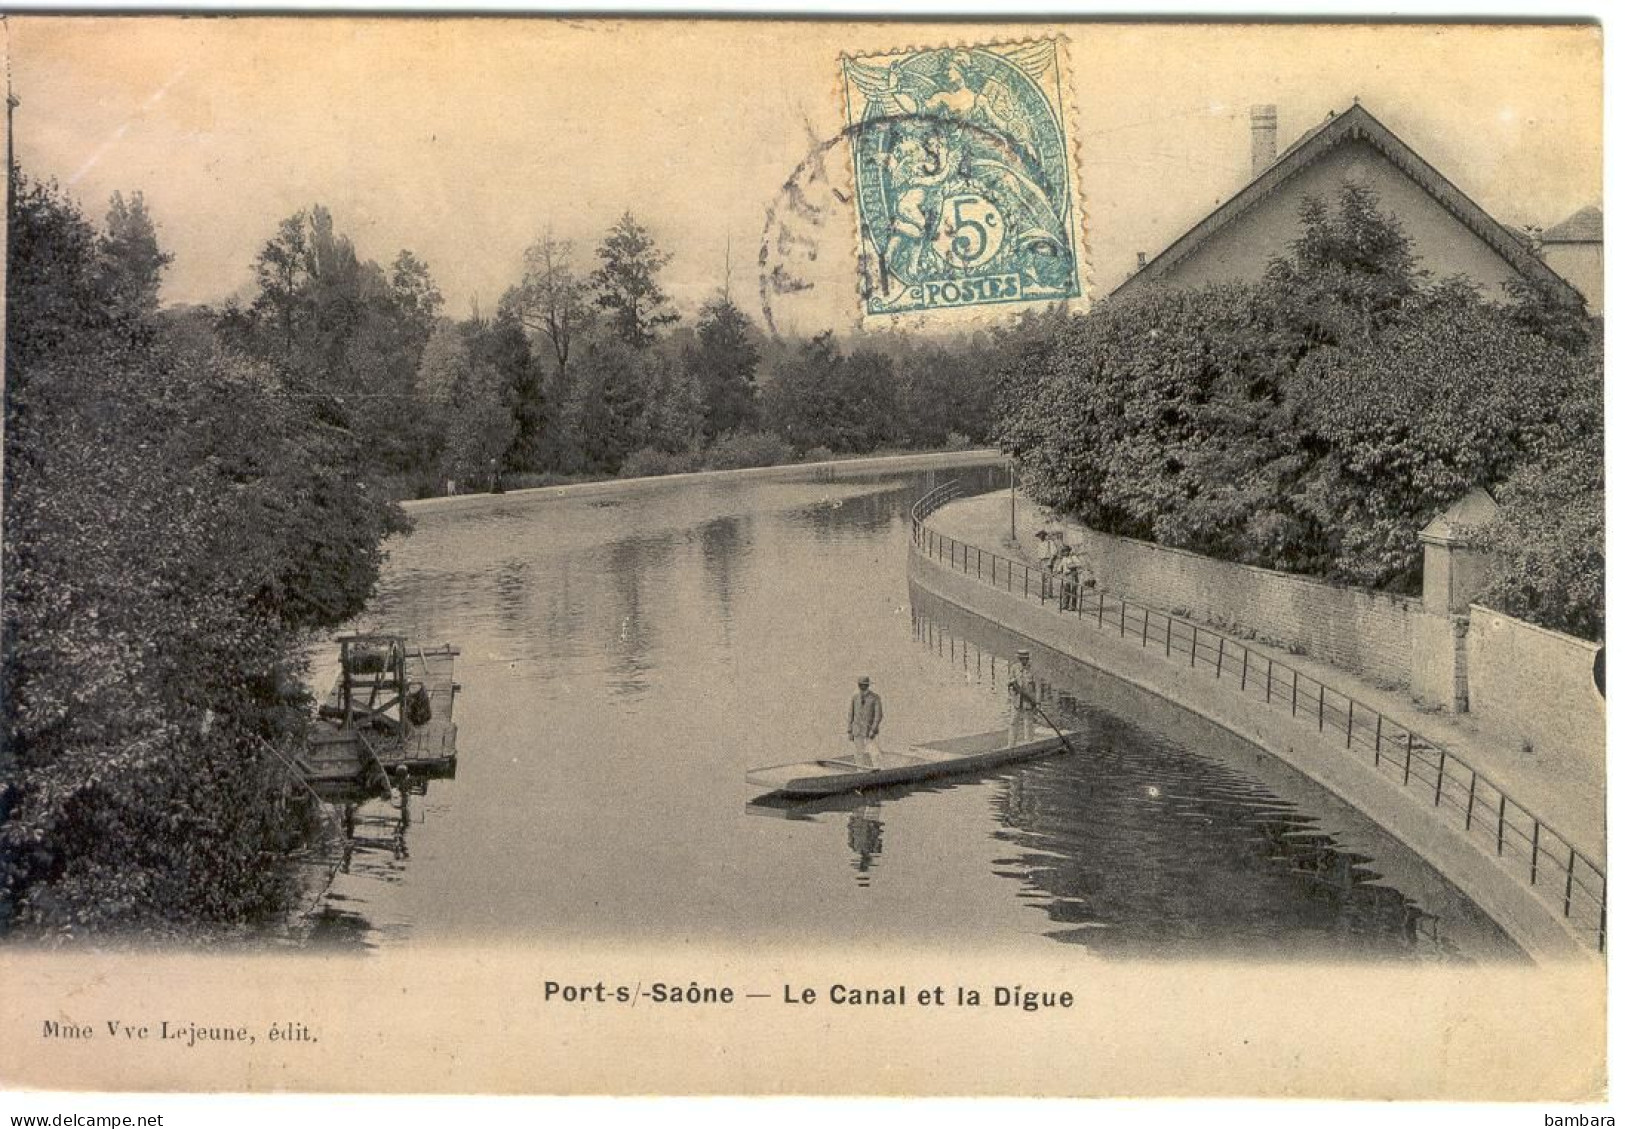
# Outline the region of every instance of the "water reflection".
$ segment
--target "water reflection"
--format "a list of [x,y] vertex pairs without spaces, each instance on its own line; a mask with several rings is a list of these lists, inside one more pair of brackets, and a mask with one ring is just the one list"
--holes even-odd
[[309,936],[314,944],[373,946],[376,932],[389,927],[369,914],[370,897],[351,893],[356,889],[370,894],[378,889],[397,885],[407,880],[409,855],[408,832],[414,821],[413,797],[426,794],[428,781],[410,781],[388,797],[341,805],[341,839],[335,846],[340,855],[320,909],[311,918]]
[[939,793],[985,777],[967,777],[954,780],[936,779],[909,784],[896,785],[865,791],[809,798],[793,797],[778,793],[764,794],[747,802],[746,809],[751,814],[793,821],[816,822],[823,816],[845,815],[845,840],[857,886],[870,887],[872,873],[879,868],[886,841],[886,825],[880,814],[889,804],[903,799]]
[[540,616],[536,617],[541,639],[557,642],[560,651],[552,653],[555,661],[570,660],[578,655],[586,633],[581,630],[584,618],[584,602],[577,590],[573,562],[566,560],[558,563],[550,572],[549,581],[542,589],[542,608]]
[[1454,960],[1461,956],[1452,940],[1438,930],[1438,915],[1422,910],[1397,890],[1380,882],[1366,855],[1341,849],[1336,839],[1264,788],[1230,769],[1195,757],[1143,757],[1144,741],[1124,746],[1117,725],[1105,723],[1092,755],[1064,766],[1038,766],[1007,781],[996,804],[1005,840],[1019,850],[1004,868],[1043,904],[1061,940],[1081,942],[1106,955],[1184,957],[1253,955],[1266,946],[1276,957],[1336,955],[1345,958],[1405,952],[1422,960]]
[[415,534],[394,545],[378,599],[363,624],[463,646],[459,779],[437,783],[433,818],[401,828],[366,825],[328,905],[327,934],[343,943],[464,943],[471,934],[512,942],[686,944],[916,947],[922,939],[1007,953],[1081,940],[1103,954],[1313,953],[1411,959],[1432,931],[1466,955],[1488,958],[1506,949],[1503,937],[1407,852],[1307,784],[1253,762],[1257,752],[1174,709],[1034,647],[1044,711],[1082,734],[1084,752],[976,776],[796,805],[772,801],[744,782],[749,767],[821,757],[840,743],[853,676],[868,671],[887,700],[884,739],[892,748],[1004,726],[1009,658],[1025,641],[911,594],[905,573],[911,503],[950,477],[1002,487],[1003,467],[966,472],[700,480],[596,498],[578,494],[422,511]]
[[848,819],[847,832],[848,845],[856,857],[853,864],[859,876],[860,885],[868,885],[868,874],[882,850],[883,836],[883,825],[877,816],[879,805],[865,804],[854,809]]
[[749,518],[736,515],[727,515],[710,520],[701,525],[698,533],[701,550],[701,561],[708,591],[716,602],[719,621],[723,627],[725,638],[730,638],[733,622],[732,605],[739,575],[750,566],[749,554],[752,547]]
[[493,583],[496,607],[499,614],[505,617],[519,617],[525,615],[531,595],[531,585],[534,575],[527,561],[511,559],[504,562],[497,568]]
[[833,496],[822,499],[791,514],[789,519],[804,530],[821,539],[835,538],[852,531],[870,531],[894,523],[905,516],[914,499],[909,493],[884,492],[849,497]]
[[[1169,740],[1154,729],[1155,711],[1139,711],[1131,722],[1086,693],[1079,666],[1062,656],[1033,646],[1045,703],[1060,726],[1084,731],[1080,754],[1031,763],[1003,774],[993,804],[1001,840],[1015,849],[997,865],[1056,926],[1048,935],[1111,956],[1144,959],[1272,955],[1276,958],[1396,959],[1451,962],[1467,959],[1456,935],[1472,936],[1475,955],[1517,956],[1516,948],[1470,902],[1435,882],[1436,906],[1427,909],[1386,881],[1372,859],[1258,777],[1256,751],[1219,730],[1201,744]],[[917,589],[914,594],[915,637],[921,646],[981,681],[998,681],[1016,638]],[[1271,759],[1270,774],[1278,781],[1293,771]],[[1343,807],[1325,795],[1319,807]],[[1367,827],[1368,837],[1385,838],[1376,827]],[[1299,789],[1319,791],[1300,776]]]
[[615,675],[610,684],[618,695],[641,696],[649,689],[648,675],[653,667],[652,652],[656,645],[660,614],[657,608],[652,615],[645,612],[646,598],[661,599],[660,591],[648,592],[654,579],[667,569],[674,550],[674,538],[667,532],[657,534],[619,539],[609,545],[606,563],[611,598],[607,605],[613,628],[609,648]]

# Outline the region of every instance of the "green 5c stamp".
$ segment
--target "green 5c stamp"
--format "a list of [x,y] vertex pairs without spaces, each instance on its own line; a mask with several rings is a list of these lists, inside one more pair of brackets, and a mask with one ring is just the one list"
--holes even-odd
[[911,51],[842,59],[849,137],[853,156],[865,314],[878,315],[998,303],[1060,300],[1081,297],[1081,256],[1061,69],[1055,40],[1003,45]]

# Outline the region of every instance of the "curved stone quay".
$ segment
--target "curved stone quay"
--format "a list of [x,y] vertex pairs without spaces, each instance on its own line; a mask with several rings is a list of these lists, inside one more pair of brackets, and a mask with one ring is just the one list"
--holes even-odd
[[[1216,631],[1182,615],[1163,612],[1113,594],[1110,576],[1075,594],[1060,592],[1027,552],[1044,517],[1036,507],[1001,492],[961,499],[950,484],[917,505],[909,561],[910,582],[949,603],[1041,644],[1052,655],[1085,663],[1223,727],[1290,765],[1386,829],[1471,899],[1536,961],[1582,960],[1601,951],[1606,922],[1601,825],[1585,827],[1584,808],[1526,774],[1516,787],[1509,773],[1484,774],[1480,765],[1504,766],[1505,754],[1487,741],[1414,708],[1403,694],[1369,685],[1352,675]],[[1538,816],[1523,805],[1532,791],[1545,806]],[[1568,821],[1557,828],[1547,821],[1559,807]],[[1443,728],[1451,734],[1447,746],[1429,739]]]

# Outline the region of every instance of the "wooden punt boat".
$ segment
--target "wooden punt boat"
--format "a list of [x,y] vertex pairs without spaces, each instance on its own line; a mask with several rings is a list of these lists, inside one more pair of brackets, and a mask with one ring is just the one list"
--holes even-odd
[[750,769],[746,781],[780,794],[798,796],[831,795],[956,774],[975,773],[1007,763],[1054,754],[1069,749],[1068,735],[1042,725],[1034,727],[1033,739],[1012,745],[1008,729],[914,745],[903,751],[886,750],[876,754],[876,764],[870,767],[849,758],[832,758]]

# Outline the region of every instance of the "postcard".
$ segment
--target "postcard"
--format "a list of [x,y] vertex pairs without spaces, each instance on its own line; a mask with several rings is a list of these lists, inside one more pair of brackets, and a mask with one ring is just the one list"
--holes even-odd
[[267,1093],[1199,1097],[1536,1101],[1557,1112],[1606,1096],[1602,402],[1602,42],[1595,23],[1294,23],[16,13],[8,17],[4,614],[6,736],[0,808],[0,1077],[14,1090]]

